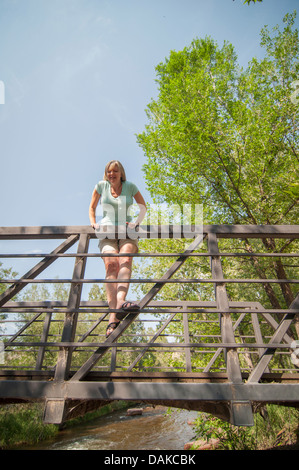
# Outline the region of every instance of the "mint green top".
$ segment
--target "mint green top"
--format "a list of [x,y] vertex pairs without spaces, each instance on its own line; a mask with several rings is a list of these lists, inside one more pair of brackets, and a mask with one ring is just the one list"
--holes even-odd
[[128,210],[130,206],[134,203],[133,198],[139,190],[135,184],[128,181],[122,182],[122,191],[119,197],[113,197],[111,193],[111,187],[109,182],[103,180],[96,184],[95,188],[97,192],[101,195],[101,203],[103,207],[103,218],[101,221],[101,225],[124,225],[128,222],[132,222],[132,217],[128,215]]

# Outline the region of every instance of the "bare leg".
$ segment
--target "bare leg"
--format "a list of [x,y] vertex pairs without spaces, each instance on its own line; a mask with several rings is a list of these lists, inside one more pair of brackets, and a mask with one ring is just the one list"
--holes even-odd
[[[119,258],[110,257],[105,257],[104,260],[106,271],[106,279],[113,280],[117,280],[119,271]],[[117,283],[106,283],[105,286],[108,304],[110,309],[117,309]],[[111,311],[109,319],[109,323],[118,321],[116,317],[116,313]]]
[[[111,257],[104,258],[106,273],[106,279],[121,280],[129,279],[131,277],[132,263],[133,258],[124,256],[117,258]],[[117,283],[105,283],[108,303],[110,309],[120,309],[126,298],[129,286],[129,283],[121,282]],[[136,246],[130,243],[127,243],[120,249],[120,253],[136,253],[138,249]],[[119,322],[116,316],[116,312],[111,312],[109,318],[109,324],[115,322]],[[108,328],[107,334],[109,335],[113,330]]]
[[[119,267],[118,278],[121,282],[121,280],[130,279],[131,275],[133,257],[128,257],[124,256],[119,258]],[[119,282],[117,288],[117,309],[120,309],[126,298],[129,286],[129,283]],[[137,247],[131,243],[127,243],[120,249],[120,253],[137,253]]]

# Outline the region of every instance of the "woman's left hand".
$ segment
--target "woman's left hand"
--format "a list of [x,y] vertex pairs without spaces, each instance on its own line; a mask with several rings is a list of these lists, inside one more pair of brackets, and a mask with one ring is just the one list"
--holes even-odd
[[128,228],[133,229],[137,229],[135,228],[139,227],[139,226],[138,222],[137,224],[132,222],[126,222]]

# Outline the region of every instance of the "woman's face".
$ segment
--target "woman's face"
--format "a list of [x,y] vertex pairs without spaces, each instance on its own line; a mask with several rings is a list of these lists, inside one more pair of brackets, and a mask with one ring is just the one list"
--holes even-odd
[[121,181],[121,174],[120,170],[117,165],[110,165],[107,172],[107,177],[109,182],[114,185],[120,183]]

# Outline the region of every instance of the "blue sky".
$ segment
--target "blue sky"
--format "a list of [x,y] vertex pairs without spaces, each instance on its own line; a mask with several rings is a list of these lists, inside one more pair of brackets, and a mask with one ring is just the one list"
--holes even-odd
[[[89,225],[88,208],[92,191],[97,181],[101,179],[106,162],[113,158],[119,159],[125,166],[128,179],[136,183],[146,200],[150,201],[142,171],[145,160],[143,153],[137,144],[135,135],[143,130],[146,123],[145,107],[156,96],[155,67],[169,55],[170,50],[181,50],[197,37],[212,36],[221,46],[225,39],[234,45],[241,65],[245,66],[253,56],[262,56],[259,31],[266,24],[271,28],[282,21],[284,15],[299,7],[299,0],[269,0],[247,6],[240,0],[0,0],[0,81],[5,85],[5,104],[0,104],[1,208],[1,226],[40,225]],[[2,242],[0,251],[6,251]]]

